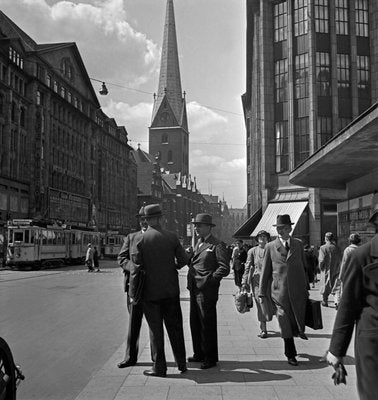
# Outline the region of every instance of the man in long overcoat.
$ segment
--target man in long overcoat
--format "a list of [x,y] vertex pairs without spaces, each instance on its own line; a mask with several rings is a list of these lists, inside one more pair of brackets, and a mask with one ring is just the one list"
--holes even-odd
[[378,392],[378,381],[377,377],[378,365],[378,233],[378,209],[376,209],[368,221],[375,226],[376,234],[371,241],[354,250],[346,261],[343,283],[343,292],[334,324],[333,332],[327,359],[328,363],[337,368],[345,355],[350,343],[355,325],[356,325],[355,340],[355,356],[358,392],[361,400],[376,400]]
[[190,325],[194,355],[188,358],[188,362],[202,362],[201,369],[207,369],[215,366],[218,361],[217,318],[216,306],[218,299],[219,288],[221,279],[229,274],[230,270],[230,256],[225,244],[213,236],[211,232],[213,226],[211,214],[201,213],[196,215],[194,222],[196,232],[199,238],[190,259],[188,275],[188,288],[190,292]]
[[297,354],[294,339],[295,336],[299,336],[303,339],[307,339],[305,333],[305,317],[306,301],[308,297],[308,283],[306,273],[306,263],[303,246],[302,242],[298,239],[291,237],[292,223],[289,215],[286,214],[277,216],[277,222],[275,226],[277,230],[278,236],[275,240],[269,243],[265,247],[265,252],[260,280],[260,287],[259,296],[264,303],[268,290],[268,286],[271,282],[271,297],[276,306],[276,314],[281,330],[281,335],[284,341],[284,351],[290,365],[298,365],[296,358]]
[[144,218],[144,207],[142,207],[137,216],[139,219],[140,230],[127,235],[118,256],[118,262],[124,273],[124,290],[127,295],[127,307],[129,314],[129,320],[126,344],[126,351],[124,360],[117,364],[119,368],[124,368],[135,365],[137,363],[139,338],[143,315],[143,308],[141,303],[136,304],[130,303],[129,288],[131,265],[131,254],[136,253],[137,245],[148,226]]
[[319,268],[321,272],[321,288],[320,293],[323,299],[322,305],[326,307],[328,306],[328,297],[331,293],[332,289],[339,274],[341,259],[342,261],[342,253],[336,243],[334,236],[332,232],[327,232],[325,235],[325,244],[320,247],[318,260],[319,264]]
[[148,227],[137,245],[137,250],[131,256],[133,262],[132,267],[130,285],[130,296],[133,301],[138,290],[133,278],[137,276],[138,269],[143,268],[145,272],[145,280],[142,294],[143,310],[149,327],[151,348],[154,364],[152,369],[144,371],[144,375],[151,376],[165,377],[167,368],[164,346],[164,324],[167,331],[178,368],[182,373],[187,371],[183,326],[183,320],[179,296],[180,292],[178,274],[178,270],[188,263],[185,251],[181,245],[178,236],[174,233],[163,229],[159,223],[162,216],[162,211],[159,204],[152,204],[144,207],[144,212]]

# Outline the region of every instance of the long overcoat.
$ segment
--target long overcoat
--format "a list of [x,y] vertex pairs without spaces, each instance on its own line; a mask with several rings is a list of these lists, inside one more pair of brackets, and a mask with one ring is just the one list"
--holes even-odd
[[305,332],[305,317],[306,301],[308,297],[308,284],[306,274],[306,263],[303,246],[300,240],[290,237],[290,248],[288,253],[278,237],[266,245],[261,274],[259,296],[267,296],[268,292],[268,286],[271,281],[271,297],[276,306],[277,310],[276,314],[281,330],[281,336],[284,338],[289,338]]
[[342,252],[336,244],[332,242],[328,242],[321,246],[319,250],[319,255],[318,260],[319,264],[319,268],[321,272],[321,280],[323,286],[321,290],[321,295],[324,291],[327,285],[330,291],[335,283],[335,282],[338,277],[340,269],[340,265],[342,258]]
[[371,241],[361,246],[351,253],[346,263],[343,282],[343,292],[336,317],[329,350],[334,356],[344,357],[350,343],[355,325],[356,325],[355,340],[355,356],[358,388],[360,400],[377,400],[378,386],[377,372],[378,368],[378,233]]

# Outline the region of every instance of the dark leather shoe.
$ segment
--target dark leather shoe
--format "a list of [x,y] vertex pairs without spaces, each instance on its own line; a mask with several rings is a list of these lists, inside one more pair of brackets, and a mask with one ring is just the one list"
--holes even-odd
[[299,337],[304,340],[308,340],[308,337],[303,333],[299,333]]
[[156,372],[153,370],[146,370],[142,373],[146,376],[161,377],[166,377],[166,372],[162,372],[160,373]]
[[194,357],[188,357],[188,362],[202,362],[205,360],[203,359],[198,357],[192,356]]
[[298,366],[298,362],[295,357],[291,358],[288,358],[288,364],[292,365],[293,366]]
[[258,333],[258,337],[263,338],[263,339],[268,337],[268,335],[266,331],[261,331],[259,335]]
[[130,367],[136,365],[137,362],[132,360],[125,360],[117,364],[118,368],[123,368]]
[[200,367],[202,369],[208,369],[216,366],[217,364],[216,362],[212,362],[206,361],[202,363]]
[[178,368],[181,374],[183,374],[187,372],[188,370],[186,366],[182,366],[184,367],[180,367]]

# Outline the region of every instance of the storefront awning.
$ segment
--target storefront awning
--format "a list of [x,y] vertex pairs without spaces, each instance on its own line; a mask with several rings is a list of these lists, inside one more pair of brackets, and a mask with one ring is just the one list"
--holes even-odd
[[255,236],[260,230],[264,230],[270,233],[271,236],[277,236],[277,232],[273,224],[276,224],[277,215],[288,214],[290,215],[291,220],[294,224],[292,226],[294,231],[296,225],[300,218],[308,203],[307,201],[301,201],[297,202],[289,202],[269,203],[261,219],[252,233],[251,236]]
[[258,223],[262,216],[262,210],[260,207],[256,212],[241,225],[236,231],[233,235],[234,238],[241,239],[250,239],[251,233],[254,229]]

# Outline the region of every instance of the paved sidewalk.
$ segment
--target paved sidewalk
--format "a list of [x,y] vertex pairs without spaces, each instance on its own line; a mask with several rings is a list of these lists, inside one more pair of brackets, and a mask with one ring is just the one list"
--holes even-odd
[[[324,363],[319,363],[318,359],[323,355],[328,346],[335,313],[332,302],[329,308],[322,308],[324,329],[320,331],[314,331],[310,329],[306,332],[310,340],[295,339],[298,355],[299,367],[289,366],[283,353],[283,342],[279,335],[278,325],[276,319],[268,324],[269,338],[265,339],[258,338],[259,328],[255,308],[248,313],[238,314],[233,303],[235,288],[232,278],[228,277],[222,281],[218,305],[219,363],[217,367],[207,370],[199,370],[199,363],[188,364],[189,371],[181,375],[174,364],[168,338],[166,340],[166,354],[169,367],[166,378],[149,377],[143,376],[143,371],[151,367],[147,324],[143,322],[140,340],[140,356],[137,365],[131,368],[118,369],[116,364],[124,358],[124,344],[111,356],[106,364],[98,371],[75,400],[192,400],[236,400],[240,399],[273,400],[299,399],[308,400],[357,400],[356,383],[353,353],[353,345],[346,360],[347,378],[347,385],[334,386],[331,376],[333,370]],[[185,271],[180,271],[181,301],[183,311],[187,356],[192,355],[192,350],[189,326],[189,295],[185,287]],[[320,299],[318,288],[311,290],[311,298]]]

